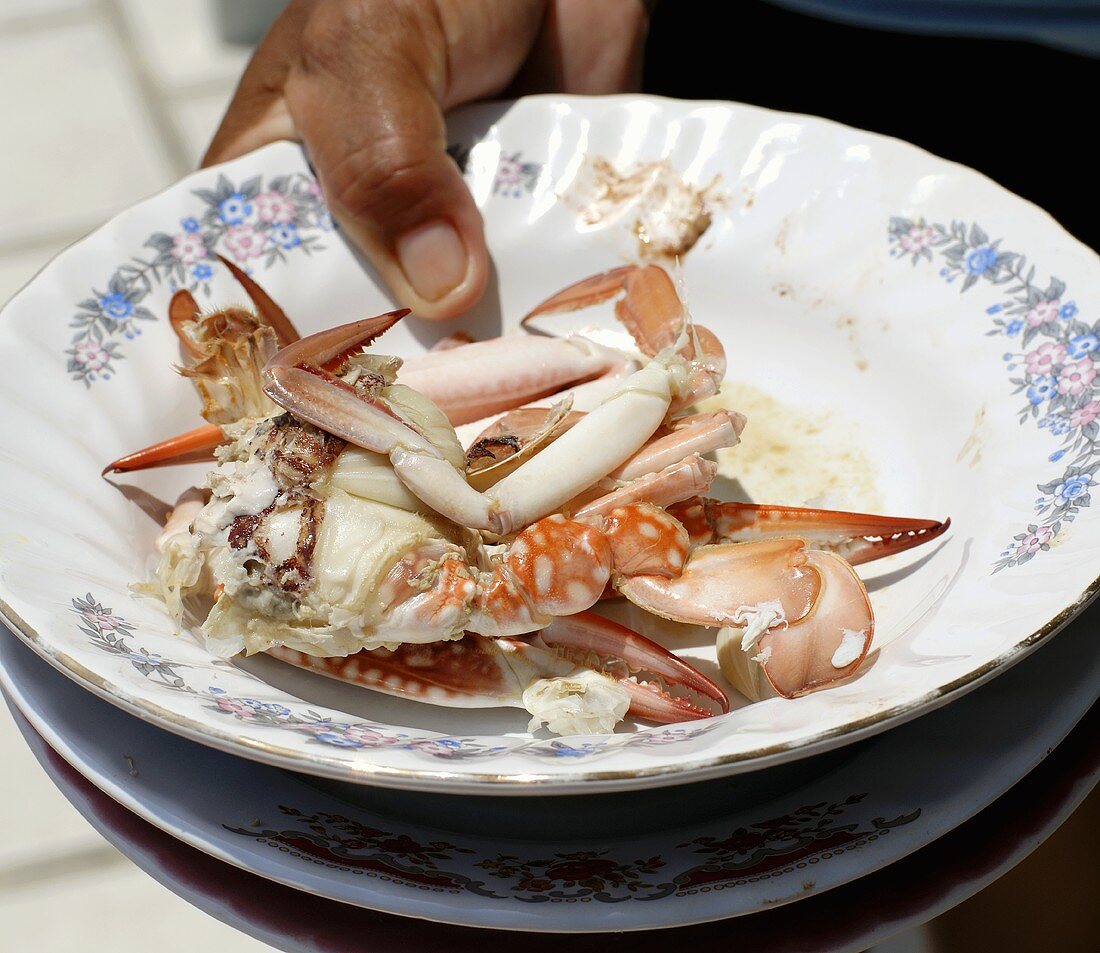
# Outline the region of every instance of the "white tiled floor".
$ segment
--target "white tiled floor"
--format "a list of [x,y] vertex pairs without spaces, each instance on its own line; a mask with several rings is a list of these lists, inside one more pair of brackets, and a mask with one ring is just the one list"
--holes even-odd
[[[0,129],[5,130],[0,155],[0,305],[57,252],[119,210],[177,179],[196,164],[231,94],[249,51],[218,42],[206,0],[0,0]],[[222,953],[257,953],[271,949],[206,916],[150,879],[104,841],[58,793],[25,746],[6,709],[0,710],[0,953],[121,953],[213,950]]]
[[[135,50],[147,73],[159,90],[167,94],[186,94],[199,87],[206,88],[219,84],[234,86],[248,59],[249,51],[220,41],[217,36],[213,4],[194,0],[182,5],[178,0],[121,0],[125,28],[132,38]],[[187,11],[187,16],[180,16],[184,5]]]
[[154,132],[149,109],[133,88],[118,38],[95,19],[82,19],[44,29],[0,35],[0,75],[7,92],[0,100],[0,128],[4,128],[7,145],[0,153],[0,220],[5,223],[5,245],[21,238],[28,240],[89,230],[135,197],[152,192],[174,177],[172,165]]

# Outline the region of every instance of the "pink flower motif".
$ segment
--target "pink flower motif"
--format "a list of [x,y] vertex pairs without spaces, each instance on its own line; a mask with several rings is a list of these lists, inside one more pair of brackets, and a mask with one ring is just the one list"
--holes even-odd
[[247,223],[227,228],[224,237],[225,244],[232,257],[239,261],[246,261],[251,258],[258,257],[262,252],[267,240],[265,235]]
[[913,225],[906,234],[902,235],[899,240],[901,246],[906,252],[917,254],[921,252],[932,243],[935,234],[932,227],[921,225]]
[[193,264],[207,256],[207,250],[201,236],[195,233],[182,232],[173,237],[173,247],[170,253],[184,264]]
[[1071,428],[1075,428],[1082,427],[1092,422],[1100,415],[1100,401],[1093,400],[1072,412],[1069,419]]
[[508,186],[520,185],[524,180],[523,164],[512,157],[502,156],[499,162],[495,178],[498,185]]
[[1048,526],[1039,526],[1035,532],[1028,535],[1018,542],[1014,554],[1017,557],[1034,553],[1039,551],[1043,545],[1048,544],[1053,535],[1052,529]]
[[1066,350],[1064,346],[1055,342],[1049,342],[1026,354],[1026,372],[1030,375],[1045,375],[1050,374],[1055,366],[1063,363],[1066,357]]
[[295,213],[295,206],[285,195],[278,191],[270,190],[256,196],[255,200],[260,218],[264,222],[276,224],[288,224],[293,221]]
[[74,361],[83,369],[90,371],[99,371],[106,367],[110,359],[109,353],[99,345],[91,341],[86,341],[74,345]]
[[1083,392],[1097,376],[1097,372],[1093,363],[1090,359],[1086,358],[1077,362],[1064,365],[1059,373],[1058,388],[1059,394],[1075,396]]
[[117,627],[120,620],[108,614],[86,609],[80,613],[90,627],[103,631],[108,630],[113,630]]
[[222,696],[217,699],[217,705],[222,711],[233,714],[241,718],[250,719],[254,717],[254,710],[233,697]]
[[398,739],[394,738],[389,738],[378,732],[362,726],[350,726],[344,733],[344,737],[349,740],[357,742],[367,747],[380,747],[396,743]]
[[1037,327],[1045,323],[1052,322],[1057,319],[1061,306],[1060,299],[1054,299],[1049,301],[1041,301],[1024,314],[1024,319],[1029,327]]
[[310,182],[307,188],[309,194],[318,199],[322,199],[322,191],[318,181],[314,180]]

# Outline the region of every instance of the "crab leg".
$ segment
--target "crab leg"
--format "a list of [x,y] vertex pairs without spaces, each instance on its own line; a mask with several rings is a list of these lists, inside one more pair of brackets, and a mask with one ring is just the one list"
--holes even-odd
[[214,449],[226,441],[221,427],[213,424],[206,424],[124,456],[108,464],[100,473],[104,476],[110,473],[122,473],[162,466],[214,460]]
[[286,314],[258,283],[231,261],[217,253],[218,260],[228,269],[235,279],[244,289],[263,322],[274,330],[281,343],[285,346],[293,343],[300,339],[300,334]]
[[[593,409],[607,399],[624,377],[637,369],[637,363],[619,352],[580,337],[558,338],[518,335],[467,344],[459,334],[440,342],[432,351],[404,363],[398,380],[434,402],[454,425],[466,424],[521,405],[572,393],[578,411]],[[644,269],[629,280],[631,290],[624,301],[622,314],[630,332],[640,336],[638,345],[649,357],[657,353],[654,346],[677,339],[683,324],[683,309],[669,278],[661,269]],[[271,328],[283,346],[296,344],[300,337],[285,314],[257,283],[227,259],[221,259],[245,289],[259,313],[261,323]],[[327,340],[343,342],[343,347],[325,347],[319,336],[313,336],[311,364],[329,371],[373,338],[358,326],[350,324]],[[205,355],[187,333],[199,315],[198,305],[188,291],[181,291],[173,299],[169,309],[170,319],[186,353],[196,361]],[[127,457],[127,470],[171,463],[174,438]],[[692,375],[696,386],[687,402],[714,392],[714,363],[694,368]],[[692,330],[697,340],[708,340],[708,355],[722,351],[708,331]],[[665,319],[674,321],[674,329],[658,330]],[[622,286],[621,278],[609,286],[611,293]],[[380,323],[375,336],[391,325]],[[638,270],[621,269],[623,278]],[[676,407],[685,405],[682,397],[676,397]],[[382,318],[400,318],[395,311]],[[355,328],[355,333],[343,334],[347,328]],[[682,352],[695,354],[689,347]]]
[[837,553],[853,566],[908,550],[939,538],[950,526],[950,520],[940,521],[894,517],[810,508],[727,502],[697,498],[678,503],[669,509],[688,529],[694,545],[703,545],[713,542],[739,542],[793,535],[805,538],[817,549]]
[[664,468],[692,454],[701,454],[736,445],[746,422],[744,415],[726,411],[720,411],[712,414],[698,415],[691,423],[645,445],[621,467],[609,475],[614,479],[629,481]]
[[561,339],[521,335],[511,335],[439,351],[432,351],[406,362],[399,373],[399,381],[431,399],[455,425],[469,423],[532,401],[556,394],[565,387],[609,375],[616,376],[630,361],[614,351],[578,337]]
[[[106,466],[100,474],[128,472],[161,466],[213,460],[213,452],[225,439],[221,426],[211,423],[177,435],[121,457]],[[228,259],[217,254],[218,259],[242,286],[255,307],[261,323],[271,328],[281,346],[286,346],[301,339],[293,324],[283,311],[254,280]],[[169,322],[179,341],[183,353],[195,362],[201,362],[207,355],[190,332],[201,315],[201,309],[192,294],[187,289],[180,289],[173,294],[168,307]]]
[[647,502],[663,508],[707,490],[717,474],[717,464],[696,455],[678,461],[655,473],[649,473],[579,507],[573,515],[577,518],[607,515],[616,508],[639,502]]
[[[319,658],[281,647],[268,650],[275,658],[321,674],[389,694],[452,707],[525,707],[525,691],[541,678],[564,678],[579,667],[603,673],[627,690],[632,715],[663,724],[700,718],[729,710],[728,698],[712,681],[657,644],[620,625],[588,612],[556,621],[532,638],[486,638],[468,633],[458,641],[399,646],[396,650],[363,651],[344,658]],[[714,711],[663,689],[661,682],[702,696],[714,704]],[[650,673],[658,678],[647,682],[634,679],[637,673]]]
[[[696,365],[692,398],[683,406],[714,394],[726,370],[724,350],[714,333],[690,321],[677,289],[668,273],[657,265],[620,267],[577,282],[543,302],[522,319],[521,325],[528,327],[532,319],[541,315],[578,310],[608,299],[623,291],[623,297],[616,302],[616,316],[632,336],[643,354],[652,357],[666,348],[679,347],[682,355]],[[681,346],[681,335],[686,332],[687,344]]]
[[504,535],[550,513],[613,470],[645,444],[664,419],[673,398],[673,373],[660,360],[651,362],[624,380],[609,400],[485,492],[475,491],[423,436],[369,395],[356,390],[320,366],[375,335],[377,329],[368,321],[308,337],[278,353],[263,370],[266,395],[293,414],[360,447],[388,455],[400,479],[422,501],[458,524]]

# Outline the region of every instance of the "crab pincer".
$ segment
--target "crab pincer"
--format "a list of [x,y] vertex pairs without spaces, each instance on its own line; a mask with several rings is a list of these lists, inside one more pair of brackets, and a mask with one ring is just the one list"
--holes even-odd
[[799,507],[721,501],[697,497],[673,504],[669,509],[687,528],[695,546],[716,542],[747,542],[779,536],[799,536],[809,541],[817,549],[836,553],[854,566],[896,554],[927,543],[943,535],[951,526],[950,518],[943,521]]

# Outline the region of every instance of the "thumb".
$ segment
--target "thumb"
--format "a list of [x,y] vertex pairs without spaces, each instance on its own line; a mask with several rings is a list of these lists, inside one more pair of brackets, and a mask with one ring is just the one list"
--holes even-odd
[[360,49],[357,56],[348,57],[347,35],[334,37],[333,49],[306,58],[286,79],[285,96],[296,127],[306,143],[332,213],[351,241],[363,250],[399,300],[421,317],[448,318],[464,312],[481,298],[487,280],[488,258],[481,216],[456,164],[446,154],[445,125],[432,76],[434,52],[428,45],[401,50]]

